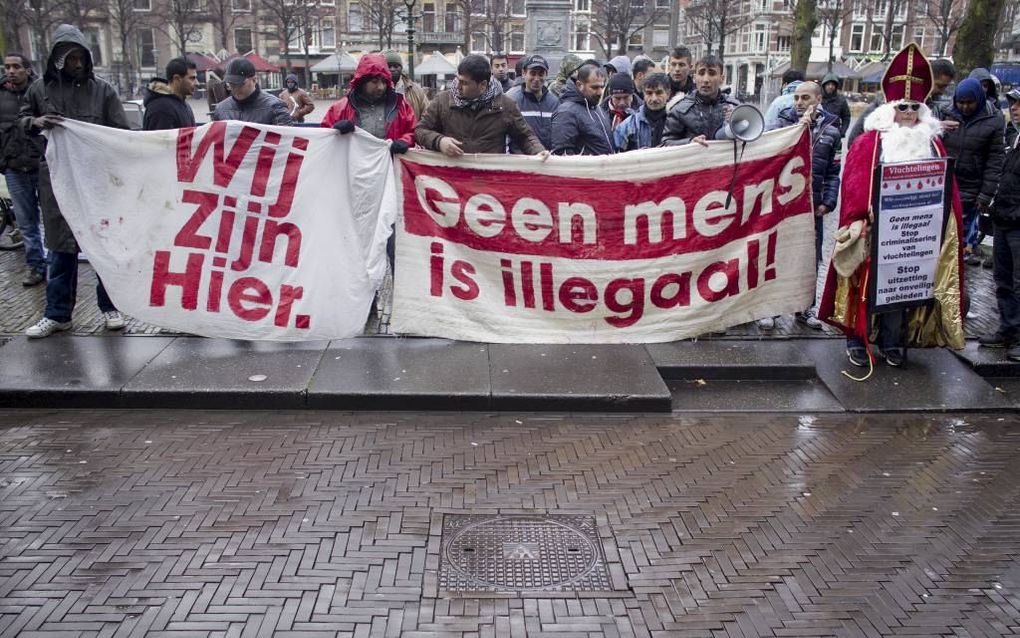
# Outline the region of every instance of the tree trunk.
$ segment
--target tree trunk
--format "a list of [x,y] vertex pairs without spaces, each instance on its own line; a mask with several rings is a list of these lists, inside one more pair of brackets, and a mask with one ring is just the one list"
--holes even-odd
[[834,61],[834,47],[837,34],[837,28],[842,25],[836,24],[838,25],[829,24],[829,48],[827,60],[827,72],[831,72]]
[[958,33],[954,54],[954,60],[961,77],[978,67],[990,68],[994,59],[995,47],[994,37],[1003,13],[1006,0],[972,0],[968,8],[966,16]]
[[811,52],[811,39],[818,22],[816,7],[816,0],[798,0],[793,14],[794,22],[792,36],[790,69],[806,72]]
[[888,60],[892,52],[891,52],[893,20],[894,12],[897,6],[897,0],[889,0],[887,11],[884,22],[884,44],[883,61]]

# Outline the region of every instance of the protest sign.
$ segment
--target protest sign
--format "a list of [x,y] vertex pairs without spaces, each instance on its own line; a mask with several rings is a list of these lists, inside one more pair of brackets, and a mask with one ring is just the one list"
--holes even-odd
[[949,196],[948,159],[939,159],[883,164],[877,168],[877,181],[872,259],[874,266],[869,298],[872,312],[882,312],[921,305],[933,299],[937,263],[941,250]]
[[605,157],[537,157],[477,155],[458,159],[411,150],[400,162],[403,221],[398,225],[396,279],[392,328],[395,332],[480,341],[547,343],[607,343],[672,341],[756,319],[808,309],[814,300],[815,264],[809,137],[805,128],[798,126],[769,133],[748,145],[734,177],[734,148],[729,142],[645,150]]
[[276,127],[237,122],[216,122],[194,129],[146,132],[123,131],[67,120],[50,134],[46,157],[60,209],[120,311],[152,324],[199,335],[245,339],[294,340],[342,338],[360,334],[372,299],[386,270],[385,243],[397,210],[389,146],[362,131],[343,136],[330,129]]

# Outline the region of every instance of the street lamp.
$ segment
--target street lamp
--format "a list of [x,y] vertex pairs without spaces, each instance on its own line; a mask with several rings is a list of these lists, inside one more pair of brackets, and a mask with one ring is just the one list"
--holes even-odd
[[407,10],[407,29],[406,29],[408,41],[408,74],[411,80],[414,81],[415,47],[414,46],[414,35],[415,31],[414,26],[415,21],[414,8],[416,0],[404,0],[404,4]]

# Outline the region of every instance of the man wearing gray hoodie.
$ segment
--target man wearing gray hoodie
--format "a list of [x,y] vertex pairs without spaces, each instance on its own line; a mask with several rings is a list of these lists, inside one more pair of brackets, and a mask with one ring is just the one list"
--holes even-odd
[[[116,128],[129,129],[129,124],[116,91],[110,84],[94,75],[92,56],[83,34],[75,26],[63,24],[55,28],[52,46],[43,77],[31,85],[21,107],[19,124],[31,135],[39,135],[43,130],[60,126],[63,120],[70,119]],[[45,242],[50,258],[44,317],[26,331],[28,338],[41,338],[70,328],[72,312],[76,301],[79,247],[71,230],[64,218],[53,193],[48,166],[44,158],[40,166],[39,191],[45,234]],[[113,305],[100,279],[97,285],[97,301],[107,329],[117,330],[125,327],[125,318]]]

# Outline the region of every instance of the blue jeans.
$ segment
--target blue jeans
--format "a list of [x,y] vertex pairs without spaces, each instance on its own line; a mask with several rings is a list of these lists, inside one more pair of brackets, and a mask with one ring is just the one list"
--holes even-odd
[[[879,314],[877,318],[878,322],[878,332],[877,345],[883,351],[892,348],[903,347],[903,333],[905,315],[905,311],[898,310]],[[864,342],[854,338],[849,338],[847,341],[847,348],[864,348]]]
[[998,223],[995,228],[993,250],[994,274],[996,295],[1000,317],[999,333],[1011,339],[1020,338],[1020,228],[1006,230]]
[[[49,276],[46,289],[46,305],[44,316],[52,320],[60,322],[70,322],[76,301],[78,274],[78,254],[74,253],[51,251],[49,258]],[[108,312],[116,310],[97,274],[97,302],[101,312]]]
[[971,248],[972,252],[976,253],[979,249],[979,245],[977,241],[979,233],[978,227],[979,213],[976,203],[964,203],[962,212],[963,214],[963,225],[964,243]]
[[46,268],[46,260],[43,248],[40,226],[40,214],[38,190],[39,175],[37,171],[26,173],[12,170],[5,173],[6,183],[12,199],[16,221],[24,242],[26,261],[29,268],[34,271],[45,274]]

